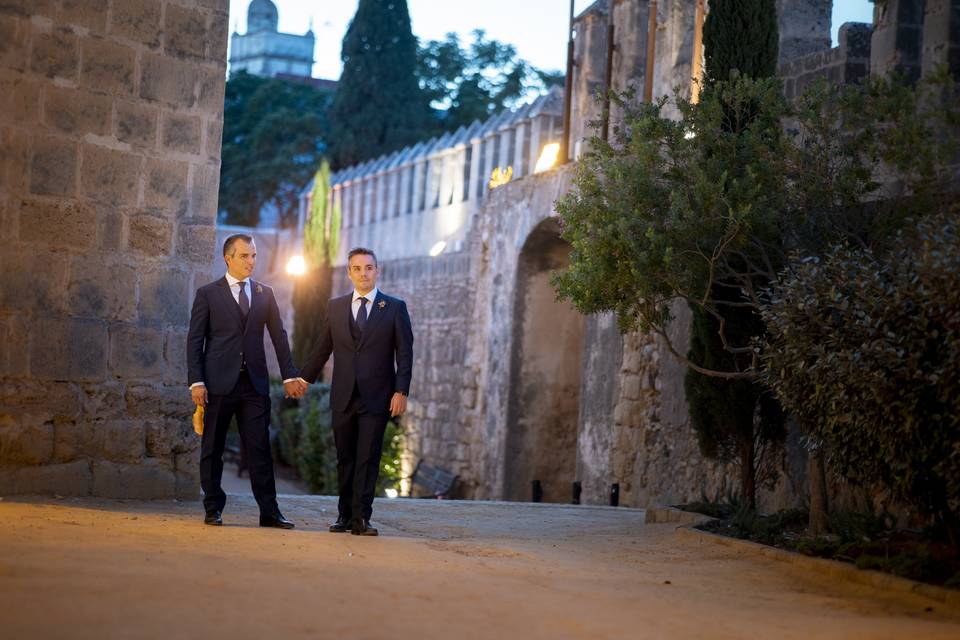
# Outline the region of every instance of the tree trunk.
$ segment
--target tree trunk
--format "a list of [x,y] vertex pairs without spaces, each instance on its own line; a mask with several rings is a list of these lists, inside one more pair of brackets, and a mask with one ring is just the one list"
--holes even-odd
[[824,455],[823,450],[819,448],[808,455],[808,478],[810,498],[810,507],[808,527],[808,534],[815,536],[825,535],[828,531],[827,517],[828,513],[828,504]]
[[755,511],[756,507],[756,452],[752,437],[750,443],[741,443],[740,475],[741,473],[741,497],[744,503],[751,511]]

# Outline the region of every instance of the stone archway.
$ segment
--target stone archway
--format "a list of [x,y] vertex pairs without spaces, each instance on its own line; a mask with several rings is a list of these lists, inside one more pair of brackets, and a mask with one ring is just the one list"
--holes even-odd
[[550,280],[551,273],[568,265],[571,246],[559,238],[559,226],[556,218],[547,218],[530,233],[519,255],[513,317],[513,341],[504,464],[504,499],[530,501],[533,495],[532,482],[539,479],[542,490],[542,500],[548,502],[569,502],[576,471],[577,432],[579,419],[584,320],[569,302],[558,302]]

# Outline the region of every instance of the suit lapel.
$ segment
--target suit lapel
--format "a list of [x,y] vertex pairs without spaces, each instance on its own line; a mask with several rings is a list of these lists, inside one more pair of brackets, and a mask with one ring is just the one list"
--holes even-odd
[[[380,318],[385,315],[386,303],[381,292],[378,290],[376,298],[370,306],[370,310],[368,314],[368,319],[360,343],[361,347],[366,342],[367,338],[375,328],[379,322]],[[381,308],[381,303],[385,306]]]
[[251,320],[254,316],[254,313],[259,310],[262,303],[260,299],[264,297],[262,293],[254,293],[258,286],[252,279],[248,279],[248,284],[250,304],[250,308],[248,312],[247,321],[244,328],[244,332],[246,335],[246,329],[252,324]]
[[229,284],[225,276],[218,283],[220,286],[224,304],[228,310],[228,313],[232,314],[238,324],[242,325],[242,318],[239,306],[237,302],[233,297]]
[[342,323],[341,329],[344,335],[350,338],[351,334],[352,310],[351,306],[352,300],[352,292],[338,299],[344,308],[341,309],[332,308],[330,315],[338,324]]

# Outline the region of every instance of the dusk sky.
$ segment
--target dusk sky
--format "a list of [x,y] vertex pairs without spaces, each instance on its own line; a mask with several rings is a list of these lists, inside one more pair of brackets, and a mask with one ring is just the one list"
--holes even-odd
[[[521,57],[542,68],[560,70],[565,66],[569,0],[407,0],[414,34],[422,40],[443,38],[447,32],[455,31],[468,41],[470,32],[476,28],[484,29],[489,37],[515,45]],[[317,39],[315,55],[314,76],[337,80],[341,71],[340,52],[342,38],[357,6],[356,0],[273,0],[279,9],[279,31],[303,34],[311,24]],[[835,0],[832,20],[834,44],[839,25],[846,21],[872,22],[873,4],[867,0]],[[246,16],[249,0],[230,0],[230,30],[246,33]],[[592,0],[575,0],[575,11],[580,12],[591,4]]]

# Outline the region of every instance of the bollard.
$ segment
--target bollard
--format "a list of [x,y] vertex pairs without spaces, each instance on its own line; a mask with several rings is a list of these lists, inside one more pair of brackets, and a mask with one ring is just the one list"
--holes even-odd
[[538,480],[532,480],[532,502],[537,503],[542,502],[543,492],[541,482]]
[[572,504],[579,505],[581,501],[582,486],[580,481],[574,481],[572,484]]
[[610,498],[610,506],[619,506],[619,483],[615,483],[611,485]]

